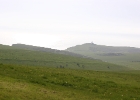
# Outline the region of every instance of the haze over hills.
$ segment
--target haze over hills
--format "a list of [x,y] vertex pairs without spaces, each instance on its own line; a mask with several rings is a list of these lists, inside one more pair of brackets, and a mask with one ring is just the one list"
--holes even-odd
[[79,54],[83,54],[82,55],[98,59],[102,59],[101,60],[116,64],[125,66],[136,69],[140,69],[140,48],[130,47],[117,47],[109,46],[101,45],[97,45],[93,43],[88,43],[80,45],[79,45],[72,47],[71,47],[65,50],[67,51]]
[[[131,69],[123,66],[112,64],[95,59],[83,58],[83,56],[76,56],[76,53],[75,56],[61,54],[50,52],[46,52],[47,49],[41,47],[28,46],[20,44],[18,48],[17,45],[12,46],[8,46],[0,45],[0,63],[7,64],[27,65],[30,66],[42,66],[60,68],[68,68],[77,69],[90,70],[94,70],[111,71],[116,71],[129,70]],[[75,53],[71,53],[69,54],[73,54]],[[29,47],[28,49],[26,48]],[[22,45],[22,49],[21,47]],[[50,48],[49,50],[51,50]],[[78,53],[77,55],[79,55]]]
[[124,66],[113,64],[99,60],[93,59],[89,59],[81,57],[72,56],[50,52],[46,52],[44,48],[37,47],[31,46],[23,46],[23,48],[14,46],[8,46],[0,45],[0,90],[1,88],[0,95],[0,100],[8,100],[12,98],[14,100],[20,99],[21,100],[65,100],[71,99],[72,100],[79,100],[77,99],[84,100],[109,100],[109,99],[113,100],[117,98],[117,100],[124,99],[128,100],[129,99],[140,99],[139,93],[140,91],[139,81],[140,77],[140,71],[135,71],[131,69]]
[[59,54],[70,55],[70,56],[83,57],[83,55],[78,54],[67,51],[54,49],[42,47],[35,46],[23,44],[13,44],[12,47],[26,50],[31,50],[36,51],[47,52]]
[[[16,49],[25,50],[34,51],[38,51],[38,53],[43,52],[55,54],[59,54],[71,56],[75,57],[86,58],[96,60],[96,59],[115,64],[123,66],[136,70],[140,70],[140,50],[139,48],[129,47],[115,47],[111,46],[99,45],[92,43],[86,43],[86,44],[74,46],[75,47],[71,47],[65,50],[59,50],[48,48],[34,46],[22,44],[14,44],[11,46],[2,46],[1,44],[1,50],[2,48],[9,49]],[[23,51],[22,52],[23,54]]]
[[92,43],[88,43],[80,45],[79,45],[72,47],[71,47],[65,50],[70,51],[86,51],[90,52],[88,51],[95,53],[140,53],[140,48],[130,47],[124,47],[126,46],[122,47],[120,46],[116,47],[118,46],[114,47],[116,46],[111,46],[99,45]]

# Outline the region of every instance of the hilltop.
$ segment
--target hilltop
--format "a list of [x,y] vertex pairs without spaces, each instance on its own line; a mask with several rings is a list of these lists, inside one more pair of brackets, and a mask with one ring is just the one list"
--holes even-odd
[[122,47],[120,46],[116,47],[118,46],[114,47],[116,46],[111,46],[99,45],[92,43],[88,43],[80,45],[79,45],[65,49],[68,51],[86,51],[96,53],[140,53],[140,48],[130,47]]
[[35,51],[48,52],[57,54],[61,54],[73,56],[79,57],[83,57],[83,55],[78,54],[70,52],[67,51],[54,49],[42,47],[29,45],[23,44],[13,44],[12,47],[20,49],[29,50]]
[[79,54],[90,57],[97,59],[100,59],[104,61],[120,65],[126,66],[130,68],[136,69],[140,69],[140,48],[130,47],[119,47],[111,46],[99,45],[92,43],[87,43],[85,44],[79,45],[72,47],[71,47],[65,50],[67,51]]

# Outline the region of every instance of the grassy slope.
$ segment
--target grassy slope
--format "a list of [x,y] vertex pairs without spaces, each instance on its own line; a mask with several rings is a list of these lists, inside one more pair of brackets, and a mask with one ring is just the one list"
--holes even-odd
[[[140,53],[138,53],[138,48],[135,49],[137,50],[133,50],[136,48],[130,48],[126,47],[122,48],[121,49],[116,47],[117,48],[116,51],[108,51],[112,48],[110,47],[101,46],[89,44],[83,44],[85,45],[81,45],[69,48],[67,50],[75,53],[82,54],[86,56],[93,57],[91,58],[101,59],[101,60],[116,64],[128,67],[128,68],[132,68],[138,70],[140,70]],[[112,52],[117,52],[118,51],[120,53],[124,54],[120,56],[104,56],[101,54]],[[92,47],[92,51],[91,49],[90,47]],[[135,52],[134,51],[137,51],[137,53]]]
[[6,65],[0,64],[0,100],[122,100],[140,100],[140,94],[139,96],[140,90],[140,73],[139,71],[135,72],[120,72],[122,73],[116,72],[106,72],[92,71],[65,69],[58,68],[36,67],[22,66]]
[[6,46],[0,46],[0,63],[13,64],[23,65],[34,66],[41,66],[56,67],[54,68],[59,67],[79,69],[94,70],[101,70],[112,71],[127,70],[127,68],[120,66],[108,63],[103,62],[98,60],[88,59],[81,58],[77,57],[68,56],[59,54],[56,54],[44,52],[35,51],[25,50],[20,49],[10,48]]

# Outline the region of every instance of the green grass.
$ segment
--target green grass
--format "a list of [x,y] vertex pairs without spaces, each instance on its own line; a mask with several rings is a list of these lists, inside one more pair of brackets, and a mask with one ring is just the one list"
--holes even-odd
[[93,71],[86,70],[66,69],[57,68],[43,67],[32,66],[34,67],[27,66],[11,65],[0,64],[0,100],[122,100],[140,100],[140,94],[139,96],[140,90],[140,71],[115,72]]

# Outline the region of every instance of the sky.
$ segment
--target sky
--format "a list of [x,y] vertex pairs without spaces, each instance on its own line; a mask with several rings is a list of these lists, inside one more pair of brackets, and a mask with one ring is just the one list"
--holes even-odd
[[127,46],[136,47],[140,48],[140,0],[0,0],[0,44],[11,45],[16,43],[20,43],[25,44],[50,48],[56,49],[63,50],[69,47],[81,44],[94,42],[93,43],[101,45],[116,46]]

